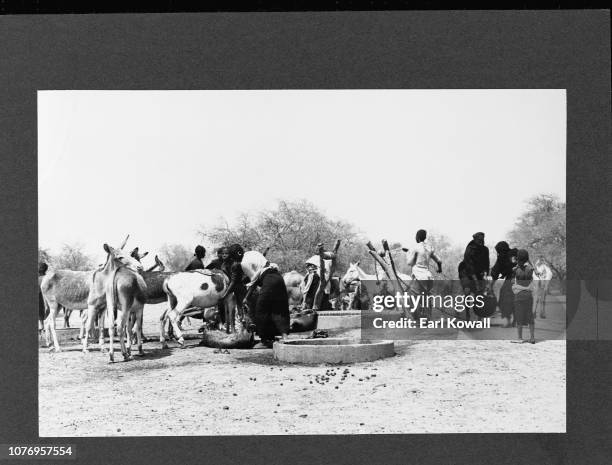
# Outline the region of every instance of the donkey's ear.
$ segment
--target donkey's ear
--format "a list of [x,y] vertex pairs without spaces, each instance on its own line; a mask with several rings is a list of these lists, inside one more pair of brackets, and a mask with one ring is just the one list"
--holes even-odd
[[355,266],[359,266],[360,261],[358,260],[355,264]]
[[141,255],[140,256],[141,259],[147,256],[149,252],[148,251],[146,252]]
[[105,243],[104,245],[103,243],[103,248],[105,252],[110,254],[112,249],[109,245]]

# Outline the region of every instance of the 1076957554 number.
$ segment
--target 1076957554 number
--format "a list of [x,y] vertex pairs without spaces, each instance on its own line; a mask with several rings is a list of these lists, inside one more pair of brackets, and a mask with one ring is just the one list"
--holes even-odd
[[0,448],[0,459],[5,458],[35,458],[40,457],[51,458],[55,457],[70,458],[74,458],[76,450],[75,446],[71,445],[52,446],[48,445],[15,445],[3,444]]

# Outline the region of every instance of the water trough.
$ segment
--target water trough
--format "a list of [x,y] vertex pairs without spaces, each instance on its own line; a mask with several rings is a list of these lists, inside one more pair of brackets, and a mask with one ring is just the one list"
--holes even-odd
[[284,343],[276,342],[273,347],[274,358],[279,361],[302,364],[343,363],[350,363],[371,361],[393,356],[395,354],[393,341],[369,341],[344,338],[322,338],[320,339],[303,339],[291,340]]

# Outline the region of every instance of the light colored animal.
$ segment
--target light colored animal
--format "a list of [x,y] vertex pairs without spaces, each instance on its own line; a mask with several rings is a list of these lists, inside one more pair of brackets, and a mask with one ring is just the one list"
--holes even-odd
[[303,301],[303,294],[301,288],[302,283],[305,276],[294,270],[283,274],[283,279],[287,288],[289,308],[291,309],[296,308],[300,308]]
[[[195,270],[191,271],[174,273],[163,281],[163,289],[166,294],[169,307],[160,318],[160,340],[163,349],[167,347],[165,340],[164,329],[166,321],[169,320],[176,335],[179,345],[184,346],[184,338],[178,323],[181,317],[197,312],[201,313],[203,308],[215,307],[224,295],[229,283],[229,278],[223,272],[216,270]],[[227,317],[228,331],[235,331],[234,320],[234,311],[237,305],[233,293],[224,299],[224,305]]]
[[[342,282],[346,288],[352,284],[358,281],[367,280],[372,280],[376,281],[381,280],[388,280],[388,278],[382,270],[378,275],[378,276],[366,273],[363,269],[359,267],[359,260],[355,263],[350,263],[349,267],[342,279]],[[408,275],[402,273],[398,273],[399,278],[404,281],[410,281],[411,277]]]
[[[87,300],[93,271],[56,270],[50,269],[40,278],[40,289],[45,304],[49,311],[44,323],[47,346],[51,347],[51,337],[53,340],[53,349],[58,352],[61,350],[57,339],[56,328],[56,317],[61,307],[80,310],[87,308]],[[83,328],[81,331],[81,338],[83,335]]]
[[[60,310],[63,309],[65,319],[70,317],[70,313],[74,310],[79,310],[81,315],[81,326],[79,338],[83,339],[87,314],[82,311],[88,308],[87,302],[93,270],[84,271],[58,270],[49,269],[47,264],[41,263],[39,267],[39,286],[42,302],[46,308],[48,313],[43,325],[46,336],[47,348],[51,345],[50,337],[53,339],[53,350],[60,352],[60,347],[57,340],[55,319]],[[129,234],[123,242],[120,249],[126,245]],[[131,259],[126,256],[122,259],[131,263]],[[101,329],[99,338],[103,341],[103,333]]]
[[[106,316],[109,320],[108,328],[109,334],[109,361],[114,362],[114,326],[112,322],[115,309],[117,313],[117,328],[120,348],[125,361],[131,359],[131,338],[124,336],[132,331],[127,325],[130,320],[130,314],[134,313],[134,323],[137,336],[138,352],[142,356],[142,329],[140,325],[145,299],[146,285],[140,273],[142,269],[140,262],[124,253],[119,249],[115,249],[105,243],[103,247],[107,254],[106,263],[93,273],[87,303],[87,327],[82,341],[84,354],[88,352],[88,332],[93,329],[94,319],[99,312],[106,310]],[[103,337],[101,341],[101,349],[104,353]]]
[[[359,260],[355,263],[350,263],[349,268],[341,280],[344,287],[349,293],[350,299],[349,309],[355,308],[359,303],[359,307],[363,308],[368,306],[368,299],[367,294],[361,285],[361,281],[388,281],[388,278],[384,272],[385,271],[379,271],[378,276],[366,273],[359,265]],[[403,281],[411,281],[411,276],[402,273],[398,273],[399,278]]]
[[544,260],[538,259],[535,264],[534,269],[535,273],[533,273],[534,287],[534,305],[533,310],[536,314],[539,308],[540,310],[540,318],[546,318],[546,297],[549,291],[549,288],[553,273],[551,269]]

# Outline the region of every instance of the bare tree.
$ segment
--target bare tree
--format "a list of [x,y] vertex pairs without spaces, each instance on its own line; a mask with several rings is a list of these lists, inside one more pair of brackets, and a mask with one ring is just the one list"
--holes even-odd
[[92,269],[94,266],[94,261],[92,257],[86,254],[83,250],[83,245],[79,243],[74,244],[64,244],[60,252],[54,260],[54,266],[59,269],[65,269],[77,271],[84,271]]
[[181,244],[164,244],[160,247],[159,256],[166,268],[166,271],[183,271],[192,258],[194,251]]
[[246,249],[263,251],[269,247],[268,258],[279,265],[282,271],[288,271],[293,269],[302,270],[306,259],[317,253],[317,244],[322,243],[331,248],[338,238],[342,241],[338,259],[338,271],[346,270],[349,261],[367,257],[367,253],[364,244],[366,240],[362,238],[351,223],[329,218],[311,203],[305,200],[295,202],[279,201],[275,208],[253,213],[242,213],[232,225],[224,217],[212,229],[199,231],[203,239],[218,246],[239,243]]
[[54,265],[55,260],[49,249],[43,248],[39,246],[38,249],[38,263],[45,263],[50,266]]
[[531,258],[534,262],[541,255],[550,265],[555,277],[563,281],[566,276],[566,204],[553,195],[543,194],[530,198],[527,202],[527,208],[516,221],[515,226],[509,236],[512,244],[517,247],[527,249]]

